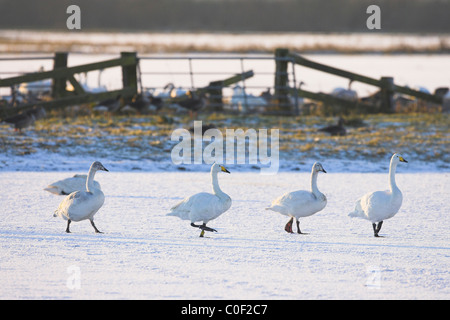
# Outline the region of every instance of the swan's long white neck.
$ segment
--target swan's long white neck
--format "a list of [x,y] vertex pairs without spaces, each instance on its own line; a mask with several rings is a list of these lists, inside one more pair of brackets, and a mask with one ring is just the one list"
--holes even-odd
[[220,197],[223,196],[227,196],[220,188],[218,181],[218,172],[211,170],[212,185],[213,187],[214,194]]
[[394,159],[392,159],[390,163],[389,172],[389,184],[391,193],[395,191],[399,190],[396,184],[395,177],[396,169],[398,162],[394,161]]
[[86,180],[86,190],[89,192],[94,192],[95,187],[94,186],[94,182],[93,184],[95,174],[97,170],[92,167],[94,166],[91,166]]
[[315,195],[320,195],[321,193],[318,189],[317,185],[317,181],[318,171],[314,170],[314,167],[311,172],[311,192]]

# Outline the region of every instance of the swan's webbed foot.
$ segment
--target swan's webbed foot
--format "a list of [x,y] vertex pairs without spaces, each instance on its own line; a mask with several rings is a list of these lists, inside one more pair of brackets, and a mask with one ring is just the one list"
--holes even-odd
[[305,235],[309,233],[305,233],[301,232],[299,224],[299,220],[296,219],[297,231],[298,234],[304,234]]
[[90,220],[91,224],[95,231],[95,233],[104,233],[100,231],[96,228],[96,227],[93,220]]
[[293,217],[291,217],[291,218],[287,223],[285,226],[285,228],[284,228],[286,232],[291,233],[293,233],[292,228],[293,221]]
[[197,225],[193,223],[191,223],[192,228],[193,227],[196,227],[202,230],[200,234],[200,237],[203,237],[205,232],[205,231],[216,232],[218,231],[214,229],[206,226],[206,223],[204,223],[201,225]]
[[374,223],[372,224],[374,232],[374,237],[382,237],[384,236],[379,236],[379,232],[383,223],[383,221],[379,221],[377,226],[376,223]]

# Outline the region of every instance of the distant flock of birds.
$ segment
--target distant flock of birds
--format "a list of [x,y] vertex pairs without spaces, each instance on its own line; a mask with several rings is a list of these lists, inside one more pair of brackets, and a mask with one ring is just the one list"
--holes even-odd
[[[70,225],[72,221],[77,221],[89,220],[96,233],[101,233],[94,223],[94,216],[103,205],[105,197],[98,182],[93,180],[97,170],[108,171],[100,162],[96,161],[91,164],[88,175],[76,175],[70,178],[56,182],[48,186],[45,190],[60,195],[66,195],[56,210],[54,215],[67,221],[66,232],[70,233]],[[188,197],[172,207],[167,215],[190,221],[190,225],[201,230],[200,237],[204,237],[205,232],[216,232],[218,231],[206,225],[228,210],[232,204],[232,200],[230,196],[223,192],[219,185],[218,178],[219,173],[230,173],[223,165],[215,163],[211,166],[212,189],[213,193],[201,192]],[[362,218],[372,222],[374,236],[378,238],[383,221],[393,217],[400,209],[402,202],[402,193],[396,184],[395,177],[397,165],[401,162],[407,162],[402,155],[396,153],[391,157],[389,169],[389,190],[372,192],[364,195],[356,201],[355,208],[348,216]],[[321,163],[315,162],[312,167],[311,174],[311,187],[309,191],[303,190],[288,192],[275,199],[266,209],[277,212],[290,218],[284,228],[286,232],[293,233],[293,223],[295,219],[297,234],[303,234],[300,228],[300,218],[308,217],[324,209],[327,204],[327,197],[319,191],[317,183],[318,172],[327,173]]]
[[[177,110],[187,110],[192,118],[207,105],[206,93],[202,91],[195,91],[185,90],[180,87],[176,88],[173,83],[168,83],[159,93],[152,89],[135,95],[129,102],[124,105],[122,95],[118,95],[114,98],[103,100],[93,107],[94,111],[100,113],[106,112],[139,113],[158,112],[165,104]],[[229,100],[225,100],[233,110],[245,113],[262,112],[271,102],[273,98],[269,88],[258,96],[247,93],[244,87],[237,85],[233,89],[233,93]],[[39,102],[43,96],[50,94],[51,86],[50,80],[22,84],[12,97],[5,99],[14,106],[17,102]],[[33,125],[36,121],[45,117],[45,109],[41,107],[36,107],[16,115],[2,120],[13,125],[15,130],[20,132],[25,128]],[[355,101],[359,99],[356,91],[351,88],[351,80],[347,88],[339,87],[333,90],[330,95],[349,101]],[[344,123],[340,121],[334,128],[325,128],[320,131],[335,135],[345,135]],[[445,103],[450,103],[450,92],[448,88],[436,88],[435,95],[443,97]],[[99,88],[89,88],[85,82],[80,83],[87,92],[99,92],[106,91],[105,87],[100,85],[100,75],[99,78]],[[291,104],[300,106],[304,105],[304,98],[291,96]],[[406,106],[414,100],[399,95],[395,100]],[[376,93],[369,97],[361,98],[361,101],[375,103],[380,95]],[[428,89],[420,87],[418,90],[429,93]],[[298,85],[298,89],[305,84],[302,80]]]
[[[134,96],[130,103],[122,107],[122,95],[118,94],[115,98],[112,98],[101,101],[92,108],[97,112],[109,112],[113,113],[120,110],[124,112],[142,112],[150,109],[154,111],[160,110],[167,99],[175,99],[179,96],[184,97],[176,100],[176,106],[189,111],[191,118],[206,106],[206,97],[204,92],[198,94],[194,92],[182,90],[181,88],[176,88],[171,82],[164,87],[163,91],[156,96],[149,92],[145,94],[138,94]],[[2,121],[13,125],[15,131],[22,132],[23,129],[33,125],[36,121],[46,117],[46,110],[42,107],[33,107],[33,108],[2,120]],[[242,87],[236,86],[234,89],[234,94],[231,99],[232,106],[242,109],[243,103],[253,106],[266,104],[271,100],[270,88],[260,96],[246,95]],[[346,130],[344,126],[345,121],[340,117],[337,124],[319,129],[320,132],[324,132],[334,136],[342,136],[346,134]],[[33,94],[37,94],[36,89],[32,87]],[[341,92],[345,89],[340,90],[336,89],[336,92]]]

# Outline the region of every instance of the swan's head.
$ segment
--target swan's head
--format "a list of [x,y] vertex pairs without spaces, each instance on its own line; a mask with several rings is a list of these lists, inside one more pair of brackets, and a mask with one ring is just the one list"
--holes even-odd
[[320,171],[326,173],[327,173],[321,164],[322,163],[316,162],[315,162],[313,166],[313,170],[314,172],[318,172]]
[[407,163],[408,161],[405,159],[404,159],[402,155],[398,153],[396,153],[392,156],[392,160],[398,163],[399,162],[403,162]]
[[92,163],[91,168],[97,171],[99,170],[108,171],[110,171],[104,167],[101,162],[97,161],[96,161]]
[[224,166],[216,163],[215,162],[212,166],[211,171],[214,172],[221,172],[230,173]]

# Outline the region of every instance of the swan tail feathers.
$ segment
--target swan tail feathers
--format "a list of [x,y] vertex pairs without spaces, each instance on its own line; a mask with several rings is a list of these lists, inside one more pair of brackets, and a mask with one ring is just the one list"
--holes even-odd
[[54,217],[63,217],[63,214],[62,216],[59,210],[59,207],[58,209],[54,211],[53,216]]
[[350,217],[354,217],[365,218],[365,214],[363,210],[362,211],[361,202],[362,201],[358,200],[355,205],[355,207],[354,211],[349,213],[348,216]]
[[189,220],[189,211],[181,210],[176,210],[176,208],[172,208],[172,211],[166,214],[166,216],[175,216],[181,218],[183,220]]
[[348,216],[351,217],[360,217],[360,213],[356,210],[354,211],[349,213]]
[[60,189],[55,186],[49,186],[46,188],[44,188],[44,190],[57,195],[61,195],[62,194]]
[[278,205],[273,205],[264,209],[269,210],[271,210],[277,212],[284,212],[284,208]]

